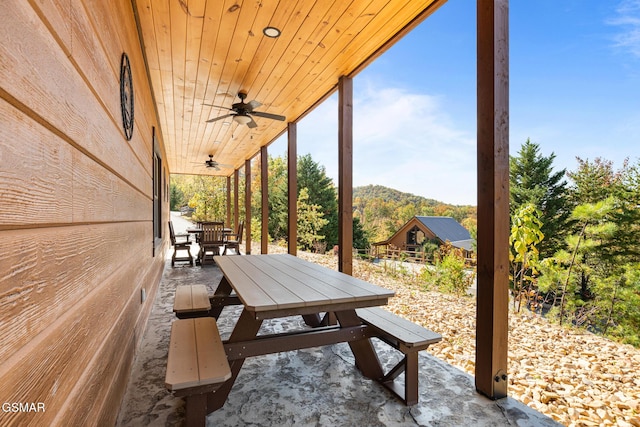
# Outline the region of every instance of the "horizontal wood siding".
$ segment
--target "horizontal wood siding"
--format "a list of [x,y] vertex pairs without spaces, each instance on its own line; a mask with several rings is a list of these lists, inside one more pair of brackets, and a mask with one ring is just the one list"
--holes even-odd
[[[153,257],[152,160],[152,130],[155,126],[164,162],[163,191],[167,190],[166,158],[130,1],[46,0],[35,2],[7,2],[0,17],[0,135],[0,353],[0,402],[43,403],[46,411],[25,413],[0,412],[0,425],[114,425],[133,361],[156,294],[168,245],[166,237]],[[122,51],[127,53],[131,62],[135,99],[135,124],[132,140],[126,141],[122,127],[119,77]],[[163,194],[163,230],[168,219],[168,197]],[[146,290],[147,300],[141,301],[141,289]]]

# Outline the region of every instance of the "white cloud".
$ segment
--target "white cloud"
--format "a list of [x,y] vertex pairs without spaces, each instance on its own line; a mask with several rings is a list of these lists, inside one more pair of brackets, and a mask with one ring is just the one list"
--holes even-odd
[[[476,149],[475,138],[466,130],[459,130],[444,109],[440,98],[425,94],[413,93],[401,88],[378,87],[368,83],[363,90],[355,90],[354,99],[354,186],[378,184],[449,203],[462,204],[476,204]],[[310,153],[315,161],[326,167],[328,175],[337,183],[337,96],[332,96],[300,123],[298,133],[299,155]],[[475,129],[474,123],[465,125],[466,129]]]
[[623,0],[616,9],[617,16],[607,22],[621,28],[621,32],[617,34],[614,38],[617,47],[621,47],[627,50],[635,56],[640,57],[640,0]]

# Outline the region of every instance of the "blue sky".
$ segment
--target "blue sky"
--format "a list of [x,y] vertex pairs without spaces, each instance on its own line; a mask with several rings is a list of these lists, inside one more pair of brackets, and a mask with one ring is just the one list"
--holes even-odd
[[[515,155],[527,138],[540,145],[542,155],[556,154],[555,169],[576,170],[576,156],[591,159],[598,157],[613,161],[618,168],[626,157],[638,162],[640,141],[640,0],[510,0],[510,153]],[[433,15],[378,59],[354,79],[354,186],[378,184],[452,204],[476,204],[476,0],[449,0]],[[298,155],[310,154],[337,183],[337,96],[333,96],[298,124]],[[269,154],[276,156],[286,154],[286,136],[270,145]]]

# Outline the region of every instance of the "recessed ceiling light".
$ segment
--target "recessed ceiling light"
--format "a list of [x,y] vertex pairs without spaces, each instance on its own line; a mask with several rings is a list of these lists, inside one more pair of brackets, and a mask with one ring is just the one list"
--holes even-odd
[[281,32],[278,28],[269,26],[268,26],[263,29],[263,31],[264,35],[271,38],[276,38],[280,36]]

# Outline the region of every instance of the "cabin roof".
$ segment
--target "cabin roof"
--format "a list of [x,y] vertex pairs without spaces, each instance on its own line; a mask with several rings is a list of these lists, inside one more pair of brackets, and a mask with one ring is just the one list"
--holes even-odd
[[415,218],[419,221],[432,232],[443,242],[449,241],[453,244],[455,242],[471,240],[470,233],[452,217],[432,216],[416,216]]

